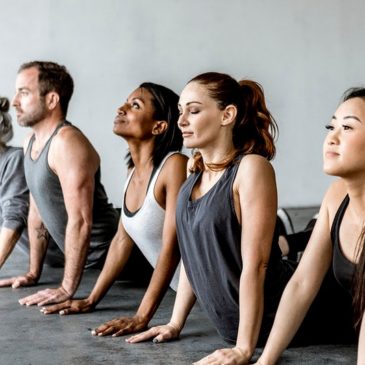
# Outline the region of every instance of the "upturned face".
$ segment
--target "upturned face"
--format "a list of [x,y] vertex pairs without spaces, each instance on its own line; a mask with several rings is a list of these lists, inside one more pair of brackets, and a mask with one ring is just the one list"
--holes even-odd
[[343,102],[336,111],[330,123],[326,126],[328,132],[323,145],[323,169],[326,174],[342,177],[352,177],[360,174],[365,175],[365,101],[361,98],[356,97]]
[[16,82],[16,93],[12,100],[12,104],[16,110],[16,114],[19,125],[27,127],[31,127],[37,124],[45,118],[47,114],[47,109],[45,103],[45,99],[40,94],[38,79],[38,70],[35,68],[30,68],[22,71],[17,75]]
[[145,139],[152,136],[152,131],[155,121],[153,117],[154,113],[154,109],[152,96],[145,88],[138,88],[130,94],[126,102],[117,109],[117,114],[114,120],[113,132],[118,135],[124,138]]

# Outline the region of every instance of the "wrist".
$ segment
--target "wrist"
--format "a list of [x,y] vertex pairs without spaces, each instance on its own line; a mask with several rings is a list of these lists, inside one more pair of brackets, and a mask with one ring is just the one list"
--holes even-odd
[[35,271],[30,270],[25,276],[30,279],[31,279],[35,282],[37,282],[40,276],[40,273],[39,273]]
[[151,318],[151,316],[147,314],[143,313],[141,313],[138,309],[137,311],[133,317],[137,319],[138,319],[139,322],[146,325],[150,322]]
[[88,304],[92,306],[96,306],[100,300],[98,297],[93,295],[93,293],[92,293],[85,299],[87,303]]
[[170,320],[170,321],[167,325],[171,327],[179,333],[182,331],[183,325],[182,323],[182,325],[174,321]]
[[241,346],[237,345],[234,347],[234,351],[235,350],[239,353],[241,357],[247,360],[247,361],[250,360],[253,354],[254,350],[245,346]]
[[64,281],[62,281],[61,285],[61,289],[68,295],[69,295],[71,298],[76,291],[76,288],[72,288],[74,287],[68,284]]

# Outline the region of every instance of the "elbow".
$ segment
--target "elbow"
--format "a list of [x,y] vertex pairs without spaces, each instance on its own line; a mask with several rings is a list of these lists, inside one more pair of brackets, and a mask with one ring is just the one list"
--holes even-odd
[[263,284],[264,282],[268,266],[268,262],[263,260],[253,264],[253,263],[246,265],[244,263],[241,275],[241,281],[244,277],[246,279],[244,280],[249,280],[252,282],[258,282]]

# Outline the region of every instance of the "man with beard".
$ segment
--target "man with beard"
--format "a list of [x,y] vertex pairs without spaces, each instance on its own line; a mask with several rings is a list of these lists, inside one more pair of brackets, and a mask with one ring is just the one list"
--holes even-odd
[[81,281],[83,269],[100,265],[104,259],[110,243],[117,229],[118,221],[118,213],[109,202],[100,180],[100,158],[91,144],[81,131],[66,120],[68,105],[73,92],[73,80],[65,67],[52,62],[33,61],[22,65],[19,70],[16,81],[16,93],[12,102],[15,108],[19,125],[32,128],[32,134],[25,140],[24,149],[25,154],[24,161],[25,174],[30,193],[30,205],[28,221],[28,227],[30,246],[30,269],[25,275],[0,281],[0,286],[18,287],[36,284],[41,274],[43,263],[51,236],[58,247],[58,251],[64,258],[65,267],[62,283],[58,288],[43,290],[19,300],[20,304],[31,305],[42,305],[61,302],[72,297]]

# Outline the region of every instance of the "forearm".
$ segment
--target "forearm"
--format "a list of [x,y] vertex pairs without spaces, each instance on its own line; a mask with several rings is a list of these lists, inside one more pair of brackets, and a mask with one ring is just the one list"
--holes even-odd
[[14,247],[20,236],[20,232],[17,231],[9,228],[3,227],[2,226],[0,233],[0,269],[12,251]]
[[365,365],[365,314],[363,314],[359,338],[358,349],[358,354],[357,365]]
[[80,282],[85,264],[90,243],[90,239],[91,225],[84,220],[80,219],[75,220],[69,219],[66,229],[65,242],[65,266],[62,284],[63,289],[71,296],[75,293]]
[[264,291],[265,269],[262,267],[261,269],[253,270],[248,272],[243,270],[240,280],[240,290],[239,301],[240,319],[236,346],[240,348],[247,358],[251,358],[256,346],[261,326],[264,302]]
[[177,245],[167,251],[162,250],[150,281],[149,285],[140,305],[136,314],[138,316],[144,319],[147,325],[152,318],[163,298],[166,292],[180,260],[180,256]]
[[260,364],[265,365],[274,365],[277,361],[282,353],[287,347],[299,328],[317,292],[308,286],[307,284],[290,281],[283,294],[268,341],[260,358]]
[[183,264],[181,265],[178,288],[176,298],[172,315],[170,322],[175,327],[180,331],[181,331],[192,308],[196,300],[195,294],[194,294],[189,281],[186,274]]
[[29,271],[37,280],[41,275],[44,258],[47,250],[49,239],[49,234],[43,223],[39,221],[34,222],[31,218],[28,221],[28,232],[30,248],[30,267]]
[[118,277],[122,271],[131,254],[134,245],[132,241],[127,239],[119,240],[118,237],[115,237],[112,242],[109,249],[103,268],[91,293],[88,298],[92,305],[97,305],[107,292]]

